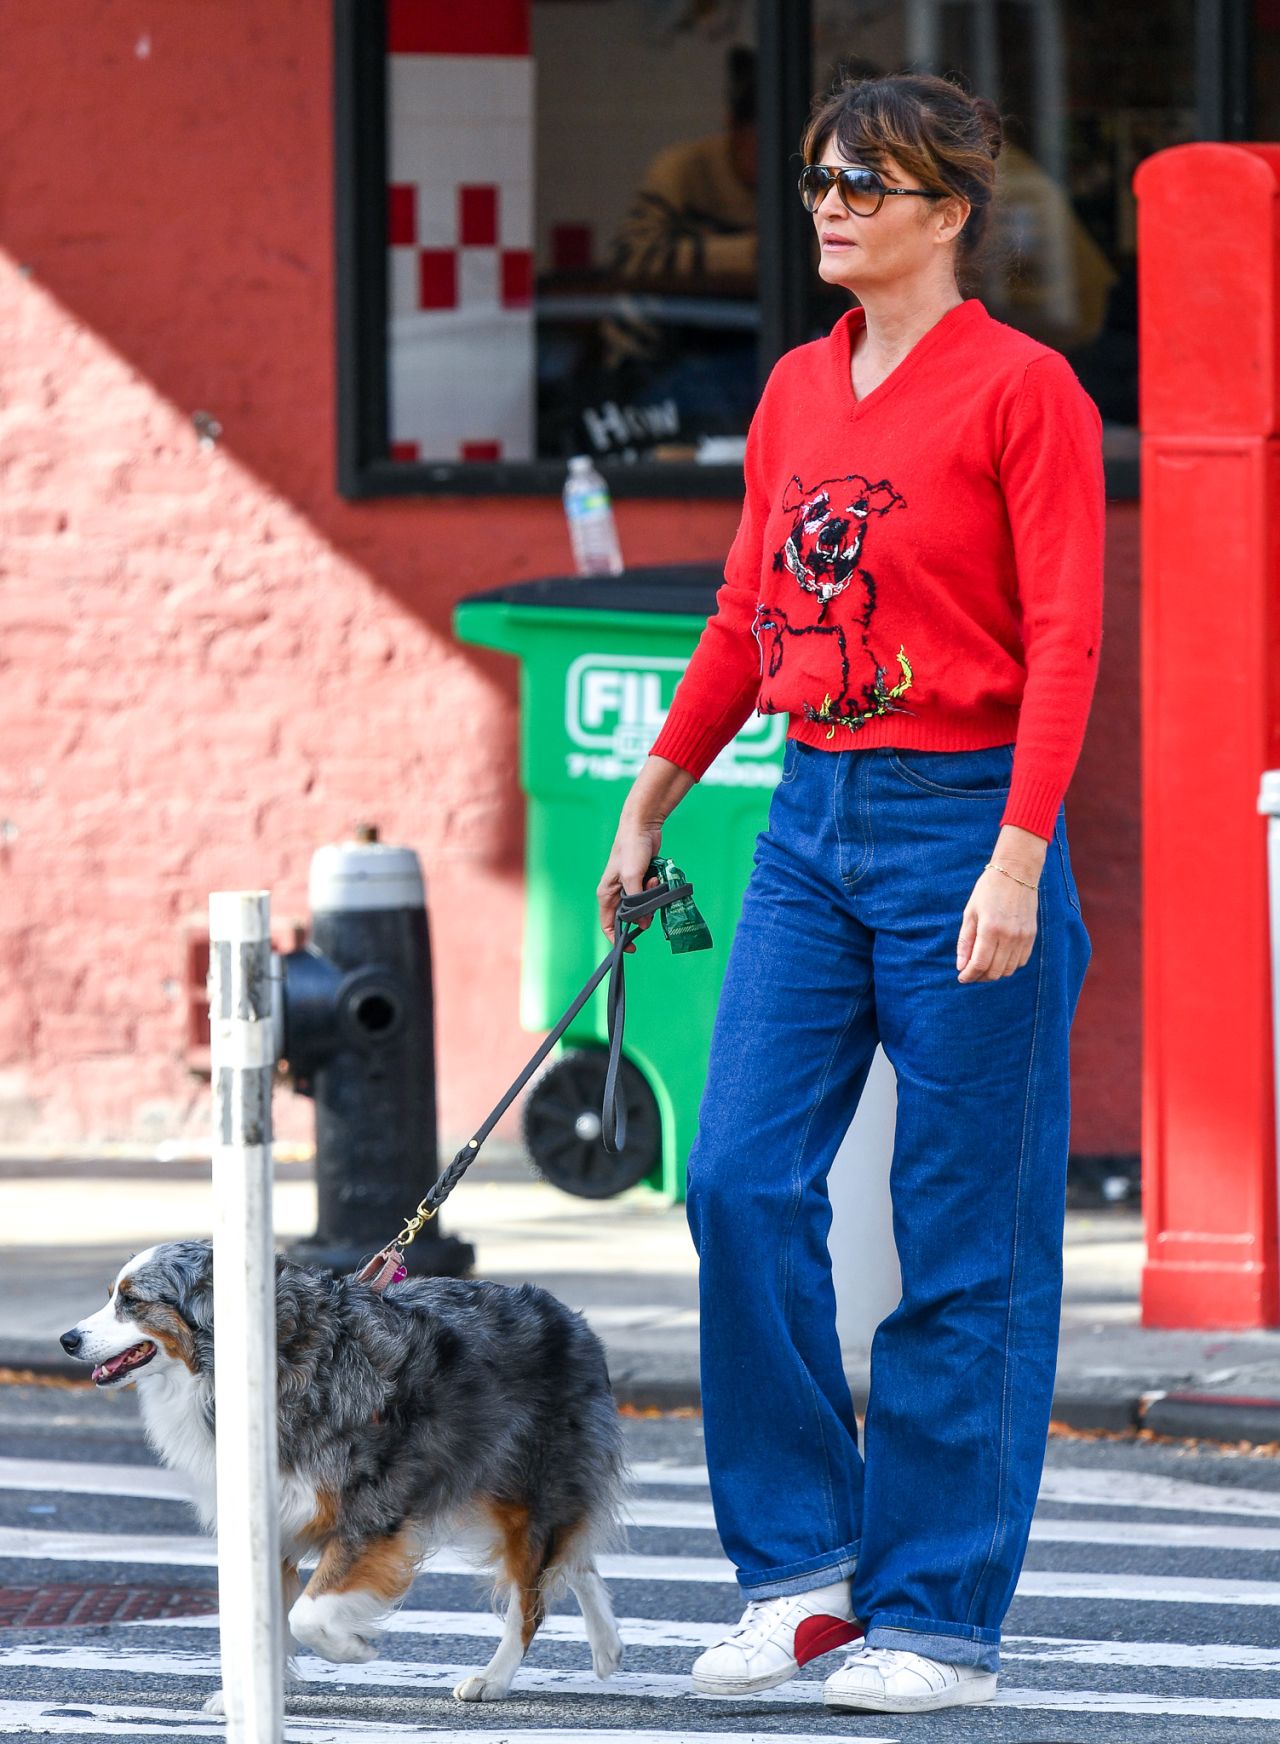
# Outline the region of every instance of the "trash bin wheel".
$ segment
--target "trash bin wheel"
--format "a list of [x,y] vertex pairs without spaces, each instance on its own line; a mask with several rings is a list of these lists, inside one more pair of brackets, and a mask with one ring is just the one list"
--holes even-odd
[[608,1057],[605,1049],[571,1049],[551,1061],[532,1085],[523,1104],[523,1140],[537,1170],[548,1182],[576,1196],[606,1199],[635,1185],[659,1164],[661,1126],[657,1100],[642,1072],[624,1057],[619,1071],[619,1092],[626,1109],[626,1137],[621,1153],[608,1152],[603,1144],[601,1115]]

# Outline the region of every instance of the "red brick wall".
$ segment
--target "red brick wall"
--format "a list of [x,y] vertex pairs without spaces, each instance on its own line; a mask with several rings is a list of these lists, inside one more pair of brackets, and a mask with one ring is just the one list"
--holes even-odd
[[[446,1139],[468,1132],[530,1051],[516,1023],[522,843],[515,765],[515,671],[510,661],[456,644],[449,629],[452,604],[468,592],[566,567],[567,545],[558,501],[427,500],[348,505],[335,496],[329,28],[317,0],[281,0],[253,11],[225,0],[173,0],[164,8],[11,0],[0,84],[0,1139],[148,1138],[204,1131],[204,1091],[183,1064],[182,921],[216,886],[270,887],[278,914],[303,913],[309,853],[362,817],[419,849],[427,872],[436,954],[441,1123]],[[1068,814],[1095,957],[1076,1032],[1076,1147],[1137,1148],[1137,754],[1135,525],[1129,510],[1115,515],[1109,627],[1098,708]],[[630,561],[722,556],[737,520],[734,504],[622,503],[618,519]],[[281,1131],[308,1133],[309,1109],[279,1097]],[[217,447],[201,450],[192,419],[203,411],[223,426]],[[599,868],[580,869],[587,902]]]

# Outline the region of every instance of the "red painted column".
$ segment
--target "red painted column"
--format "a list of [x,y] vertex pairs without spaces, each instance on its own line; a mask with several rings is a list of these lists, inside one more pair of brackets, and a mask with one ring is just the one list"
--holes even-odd
[[1143,1178],[1147,1255],[1142,1284],[1142,1322],[1159,1327],[1248,1328],[1278,1324],[1276,1162],[1265,820],[1256,812],[1261,773],[1280,759],[1280,146],[1202,143],[1167,149],[1142,162],[1137,173],[1142,455],[1142,775],[1144,914]]

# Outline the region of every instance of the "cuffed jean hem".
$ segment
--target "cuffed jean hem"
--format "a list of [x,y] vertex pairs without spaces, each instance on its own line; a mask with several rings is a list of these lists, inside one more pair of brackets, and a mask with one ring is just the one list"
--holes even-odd
[[864,1637],[867,1648],[881,1648],[911,1651],[943,1663],[970,1666],[992,1673],[1000,1670],[999,1633],[929,1620],[895,1616],[891,1620],[877,1619],[870,1624]]
[[808,1591],[854,1575],[860,1545],[860,1540],[822,1557],[768,1571],[760,1578],[745,1579],[739,1572],[738,1581],[741,1592],[750,1599],[763,1599]]

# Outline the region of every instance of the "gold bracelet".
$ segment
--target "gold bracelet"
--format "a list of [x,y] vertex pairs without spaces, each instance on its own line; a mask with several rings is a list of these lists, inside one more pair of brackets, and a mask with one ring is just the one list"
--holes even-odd
[[1000,872],[1033,891],[1037,889],[1038,885],[1019,878],[995,862],[987,862],[983,869],[994,869]]

